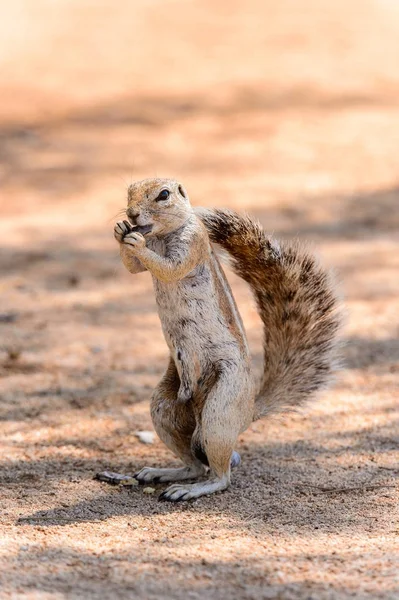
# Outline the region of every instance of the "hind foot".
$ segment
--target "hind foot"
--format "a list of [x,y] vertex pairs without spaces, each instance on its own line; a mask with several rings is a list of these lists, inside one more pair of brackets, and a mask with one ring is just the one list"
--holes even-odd
[[159,496],[159,500],[162,500],[174,502],[184,501],[197,498],[204,495],[209,495],[216,492],[225,490],[230,485],[230,481],[228,475],[224,475],[223,477],[211,479],[203,482],[192,484],[175,484],[170,486]]
[[184,481],[184,480],[196,478],[204,474],[206,470],[204,466],[200,464],[177,468],[159,468],[161,469],[145,467],[132,476],[141,484],[152,482],[155,483],[177,481]]

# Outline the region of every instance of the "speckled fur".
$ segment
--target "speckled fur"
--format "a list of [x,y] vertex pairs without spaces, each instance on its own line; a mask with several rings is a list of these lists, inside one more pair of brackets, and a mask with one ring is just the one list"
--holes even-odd
[[[282,246],[269,240],[259,225],[230,211],[192,209],[185,189],[176,181],[165,179],[148,179],[129,186],[127,215],[130,221],[119,222],[115,227],[115,236],[120,245],[123,263],[132,274],[149,269],[152,276],[160,320],[171,355],[168,370],[152,396],[151,414],[156,431],[164,442],[186,465],[180,469],[143,469],[135,475],[140,482],[159,481],[181,481],[201,475],[209,468],[209,479],[193,484],[173,484],[162,495],[163,499],[174,501],[186,500],[225,489],[230,484],[230,462],[237,464],[237,455],[232,461],[234,446],[238,436],[252,421],[273,411],[299,404],[326,381],[333,362],[334,341],[339,320],[334,316],[335,298],[325,274],[315,263],[314,259],[293,246]],[[252,286],[265,327],[265,371],[261,391],[257,394],[244,327],[229,286],[209,240],[219,243],[232,256],[234,269]],[[162,189],[170,192],[167,200],[158,200]],[[132,227],[142,229],[145,235],[132,231]]]

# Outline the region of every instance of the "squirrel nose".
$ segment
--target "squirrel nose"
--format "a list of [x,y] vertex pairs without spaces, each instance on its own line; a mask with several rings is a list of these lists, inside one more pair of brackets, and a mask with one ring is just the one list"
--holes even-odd
[[129,219],[132,223],[132,224],[136,224],[137,218],[139,217],[140,213],[140,212],[133,210],[135,209],[129,208],[126,210],[126,214]]

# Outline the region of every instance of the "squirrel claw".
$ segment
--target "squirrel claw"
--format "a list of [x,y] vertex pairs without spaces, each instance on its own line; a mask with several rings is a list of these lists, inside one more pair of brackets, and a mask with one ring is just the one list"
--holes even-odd
[[176,503],[182,501],[189,500],[188,496],[188,492],[187,492],[180,496],[176,498],[173,498],[167,495],[167,490],[163,491],[158,497],[159,502],[160,501],[167,501]]

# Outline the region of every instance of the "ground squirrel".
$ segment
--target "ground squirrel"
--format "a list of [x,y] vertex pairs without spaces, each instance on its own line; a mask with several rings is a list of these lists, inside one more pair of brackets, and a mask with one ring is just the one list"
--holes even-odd
[[[339,318],[336,297],[328,275],[311,255],[295,244],[279,243],[269,238],[258,223],[229,210],[192,208],[185,187],[175,180],[154,178],[137,182],[128,187],[127,220],[116,223],[114,231],[125,267],[133,274],[148,270],[152,275],[158,309],[163,331],[170,353],[169,365],[151,399],[151,414],[155,430],[161,439],[184,463],[183,467],[175,469],[144,468],[134,475],[140,483],[173,482],[159,498],[171,501],[187,500],[225,489],[230,485],[230,470],[241,461],[234,449],[239,435],[255,420],[274,412],[297,406],[328,381],[334,365]],[[244,327],[230,288],[211,242],[219,244],[230,256],[233,268],[252,288],[264,326],[264,375],[260,385],[255,381]],[[184,481],[199,478],[208,473],[208,479],[191,484]]]

